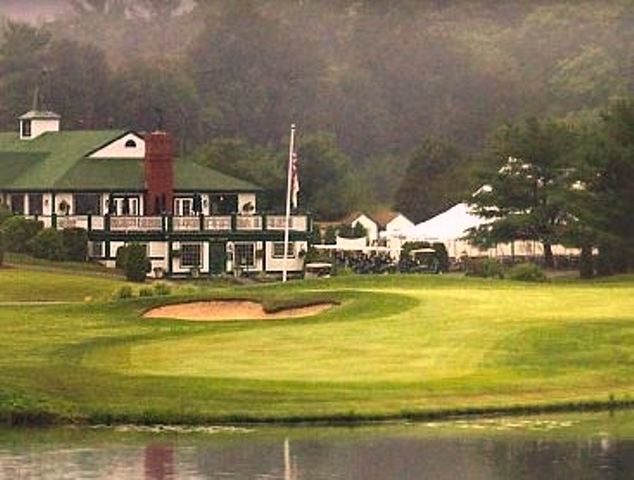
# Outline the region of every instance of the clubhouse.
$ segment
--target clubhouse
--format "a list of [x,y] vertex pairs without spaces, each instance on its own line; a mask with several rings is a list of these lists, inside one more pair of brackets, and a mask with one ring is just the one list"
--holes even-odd
[[[279,274],[283,269],[285,215],[261,212],[257,208],[258,196],[263,190],[255,185],[181,158],[174,159],[171,135],[163,130],[144,134],[133,131],[60,131],[60,116],[52,112],[33,110],[19,117],[19,132],[0,133],[0,202],[16,214],[39,220],[48,228],[83,228],[88,232],[88,257],[114,268],[118,248],[132,242],[145,244],[152,266],[151,275],[158,277],[235,273],[258,273]],[[295,214],[291,216],[287,267],[290,273],[301,273],[312,220],[305,214]]]

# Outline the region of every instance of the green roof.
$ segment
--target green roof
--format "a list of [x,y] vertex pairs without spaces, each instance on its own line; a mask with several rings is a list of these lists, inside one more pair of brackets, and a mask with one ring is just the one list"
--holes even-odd
[[259,191],[261,188],[251,183],[225,174],[184,159],[180,159],[175,162],[175,190],[182,190],[213,191]]
[[[145,187],[144,182],[143,163],[142,159],[102,158],[87,158],[90,153],[124,135],[126,131],[70,131],[45,133],[31,140],[20,140],[17,133],[0,133],[0,190],[40,191],[45,190],[57,191],[80,190],[105,191],[118,190],[142,191]],[[175,190],[187,191],[256,191],[261,189],[255,185],[183,159],[176,159],[175,164]]]

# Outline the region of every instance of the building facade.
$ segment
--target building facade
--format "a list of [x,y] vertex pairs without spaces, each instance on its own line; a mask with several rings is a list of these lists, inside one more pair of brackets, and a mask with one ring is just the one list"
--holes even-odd
[[152,266],[151,274],[158,277],[231,273],[280,273],[285,265],[289,272],[302,272],[312,219],[300,214],[291,216],[288,258],[284,259],[285,215],[259,212],[257,202],[261,188],[251,183],[173,156],[172,139],[168,133],[160,131],[142,135],[133,131],[60,131],[60,116],[50,112],[32,111],[20,117],[19,132],[0,133],[0,202],[16,214],[40,220],[46,228],[84,228],[89,234],[89,257],[113,268],[118,248],[130,242],[145,244]]

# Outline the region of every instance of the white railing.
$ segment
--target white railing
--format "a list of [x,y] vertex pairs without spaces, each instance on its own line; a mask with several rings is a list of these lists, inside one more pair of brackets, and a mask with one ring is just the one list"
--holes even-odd
[[88,215],[70,215],[68,216],[57,216],[57,229],[80,228],[88,230]]
[[262,230],[262,216],[236,216],[236,230]]
[[173,217],[173,231],[200,231],[200,217]]
[[231,222],[231,216],[209,216],[204,218],[204,226],[205,230],[214,231],[229,231],[232,229]]
[[[266,226],[267,230],[284,230],[286,221],[285,216],[281,215],[272,215],[266,217]],[[308,221],[306,215],[291,216],[289,220],[289,229],[295,231],[307,231],[308,225]]]
[[115,231],[163,231],[163,221],[162,217],[132,217],[114,216],[110,218],[110,230]]
[[92,230],[104,230],[105,226],[105,220],[103,216],[93,216],[91,219],[91,226]]
[[[176,216],[171,217],[171,230],[177,232],[185,232],[216,231],[229,232],[233,230],[242,231],[283,231],[285,227],[285,215],[271,215],[263,217],[262,215],[213,215],[203,217],[201,230],[201,220],[199,216],[180,217]],[[152,232],[169,231],[169,217],[153,216],[109,216],[109,230],[117,232]],[[106,217],[102,216],[76,215],[60,216],[56,217],[56,226],[58,230],[69,228],[81,228],[92,231],[106,231]],[[300,232],[308,232],[308,217],[304,215],[295,215],[290,217],[290,230]],[[52,216],[28,216],[43,222],[45,227],[52,226]]]

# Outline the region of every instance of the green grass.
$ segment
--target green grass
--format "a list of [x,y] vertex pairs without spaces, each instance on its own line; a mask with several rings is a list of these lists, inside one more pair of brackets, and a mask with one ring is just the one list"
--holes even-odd
[[96,276],[88,273],[82,274],[73,274],[52,269],[28,268],[7,268],[0,269],[0,303],[5,302],[74,302],[83,301],[89,298],[102,300],[110,297],[118,288],[124,284],[123,280],[113,276]]
[[54,261],[37,258],[24,254],[9,252],[5,253],[4,263],[9,266],[24,268],[32,270],[43,270],[57,272],[66,272],[71,271],[75,273],[79,272],[85,274],[105,275],[106,276],[123,278],[122,274],[118,270],[106,268],[102,264],[86,262]]
[[[576,406],[595,407],[610,400],[629,402],[634,389],[634,279],[630,276],[607,282],[560,282],[540,285],[449,276],[384,276],[343,278],[275,285],[198,290],[198,294],[103,303],[45,306],[0,306],[0,412],[37,417],[36,413],[88,421],[189,422],[420,417],[462,412],[558,409]],[[139,316],[148,308],[162,303],[213,297],[257,299],[273,310],[281,305],[334,301],[340,305],[314,318],[274,321],[205,323],[143,319]],[[115,279],[57,274],[6,269],[0,271],[0,300],[30,298],[39,290],[38,298],[69,299],[111,292],[124,283]]]

